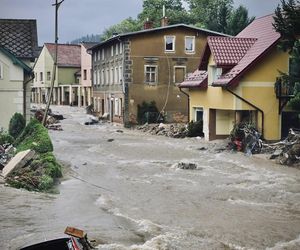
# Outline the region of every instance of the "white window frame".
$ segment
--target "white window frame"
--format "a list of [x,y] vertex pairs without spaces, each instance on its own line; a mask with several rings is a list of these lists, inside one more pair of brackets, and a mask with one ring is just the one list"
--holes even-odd
[[[176,36],[172,35],[168,35],[164,36],[164,48],[165,52],[175,52],[175,48]],[[168,38],[172,38],[173,42],[173,46],[172,50],[167,49],[166,46],[167,48],[167,40]]]
[[100,60],[101,56],[100,54],[100,50],[98,50],[97,53],[97,60]]
[[[47,73],[46,78],[47,78],[47,81],[50,81],[51,80],[51,72],[50,71],[47,71],[46,75]],[[48,74],[48,73],[50,73]]]
[[204,119],[204,109],[201,107],[194,107],[194,117],[193,121],[200,121],[198,120],[197,119],[197,112],[202,112],[202,122]]
[[97,79],[97,78],[96,74],[97,76],[96,69],[94,69],[93,74],[94,77],[93,82],[94,87],[97,83],[96,81]]
[[186,66],[180,66],[176,65],[174,66],[173,75],[173,83],[176,84],[180,83],[181,82],[176,82],[176,69],[181,68],[179,69],[184,69],[184,79],[186,75]]
[[[195,36],[185,36],[185,53],[188,54],[194,54],[195,52]],[[187,39],[192,39],[192,50],[187,50]]]
[[[144,83],[147,84],[152,85],[156,85],[158,82],[158,66],[156,65],[144,65]],[[146,79],[147,79],[146,74],[148,73],[147,70],[148,66],[149,67],[155,68],[154,75],[155,73],[154,78],[155,78],[154,81],[151,81],[147,82]],[[150,74],[153,72],[149,72]]]
[[114,55],[114,45],[112,45],[111,48],[111,57],[115,56]]
[[117,116],[119,115],[119,98],[115,98],[114,101],[114,115]]

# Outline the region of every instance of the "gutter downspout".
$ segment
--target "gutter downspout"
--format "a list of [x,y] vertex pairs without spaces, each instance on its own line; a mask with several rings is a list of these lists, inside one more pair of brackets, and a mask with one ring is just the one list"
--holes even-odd
[[190,122],[190,97],[188,93],[187,95],[187,93],[183,91],[181,87],[179,87],[180,92],[187,96],[188,100],[188,122]]
[[226,90],[233,95],[244,102],[257,110],[261,113],[262,117],[262,138],[264,138],[264,114],[263,110],[262,110],[256,106],[240,96],[235,93],[226,87],[225,88]]

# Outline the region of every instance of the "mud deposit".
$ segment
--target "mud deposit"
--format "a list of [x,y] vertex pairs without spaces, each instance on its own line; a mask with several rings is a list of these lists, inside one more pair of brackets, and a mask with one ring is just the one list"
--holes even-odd
[[[173,139],[164,137],[147,135],[137,131],[126,130],[119,126],[108,124],[85,126],[86,116],[83,109],[67,107],[51,107],[64,114],[67,119],[62,121],[63,131],[51,131],[56,157],[66,164],[65,178],[58,187],[59,194],[41,194],[13,189],[0,184],[0,249],[14,249],[43,240],[62,236],[66,226],[78,227],[88,232],[89,237],[97,241],[99,249],[179,249],[300,249],[300,170],[279,166],[263,159],[217,150],[221,145],[197,139]],[[177,167],[179,162],[195,163],[197,167],[192,169],[181,169]]]

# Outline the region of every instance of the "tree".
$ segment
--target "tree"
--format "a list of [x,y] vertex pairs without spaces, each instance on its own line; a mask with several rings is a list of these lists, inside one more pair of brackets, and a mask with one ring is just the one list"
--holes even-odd
[[281,72],[281,77],[283,81],[287,83],[290,89],[293,89],[294,98],[289,101],[288,105],[294,109],[300,111],[300,43],[298,39],[300,35],[300,1],[290,0],[281,0],[281,5],[278,5],[275,11],[274,22],[273,27],[274,25],[275,30],[281,34],[281,41],[279,44],[279,48],[284,51],[287,51],[290,55],[290,64],[289,68],[290,68],[288,75]]
[[226,33],[233,35],[236,35],[253,21],[256,18],[252,17],[250,18],[248,15],[248,11],[244,6],[240,5],[237,9],[233,10],[228,21],[228,23]]
[[130,17],[121,22],[121,23],[114,25],[108,28],[103,32],[102,36],[102,40],[104,40],[108,39],[114,35],[112,34],[118,33],[116,34],[125,33],[141,30],[142,24],[136,20]]
[[169,24],[186,23],[191,23],[188,12],[185,9],[182,4],[182,0],[144,0],[143,5],[143,11],[138,15],[138,19],[140,23],[143,23],[148,19],[154,23],[154,27],[159,27],[160,25],[160,21],[163,16],[163,6],[165,6],[166,14],[166,15],[169,19]]
[[220,32],[225,33],[232,35],[236,35],[250,23],[254,20],[254,17],[248,18],[248,11],[245,7],[241,6],[234,10],[233,4],[233,0],[186,0],[189,4],[191,18],[197,26]]

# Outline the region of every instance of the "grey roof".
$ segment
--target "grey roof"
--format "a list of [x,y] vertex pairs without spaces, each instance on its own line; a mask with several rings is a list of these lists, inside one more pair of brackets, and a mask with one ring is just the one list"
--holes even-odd
[[134,32],[125,33],[116,35],[102,42],[101,42],[94,46],[89,49],[92,50],[97,47],[110,42],[117,39],[122,39],[120,38],[131,36],[147,33],[155,32],[169,29],[181,27],[192,29],[200,32],[203,33],[207,34],[211,36],[225,36],[230,37],[230,35],[225,34],[209,30],[190,25],[184,24],[176,24],[172,25],[169,25],[167,26],[150,29],[146,29]]
[[37,57],[38,50],[37,33],[37,29],[36,20],[20,19],[0,19],[0,44],[7,49],[17,57],[21,59],[33,59]]

